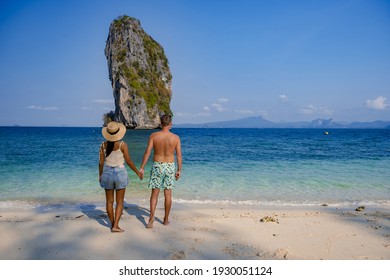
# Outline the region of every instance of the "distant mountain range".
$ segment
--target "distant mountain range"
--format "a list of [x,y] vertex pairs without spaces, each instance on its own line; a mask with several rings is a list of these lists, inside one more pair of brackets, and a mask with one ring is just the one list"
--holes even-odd
[[354,122],[350,123],[342,122],[337,122],[332,119],[317,119],[310,122],[275,122],[269,121],[260,116],[254,117],[249,117],[236,120],[204,123],[202,124],[193,124],[189,123],[183,124],[178,124],[174,127],[185,128],[358,128],[371,129],[375,128],[380,129],[390,129],[390,121],[380,121],[380,120],[372,122]]

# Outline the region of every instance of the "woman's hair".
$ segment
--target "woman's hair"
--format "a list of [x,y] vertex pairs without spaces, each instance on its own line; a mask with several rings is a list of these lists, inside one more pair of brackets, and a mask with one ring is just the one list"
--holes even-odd
[[113,150],[115,142],[107,141],[106,157],[108,157]]

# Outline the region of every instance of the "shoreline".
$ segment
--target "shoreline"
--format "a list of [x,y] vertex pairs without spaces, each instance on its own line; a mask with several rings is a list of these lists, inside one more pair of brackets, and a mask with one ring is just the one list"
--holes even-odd
[[[227,206],[237,207],[274,208],[281,208],[285,207],[294,209],[305,208],[319,208],[351,209],[355,207],[364,206],[373,209],[390,209],[390,200],[386,199],[376,200],[345,200],[341,201],[332,199],[310,200],[309,199],[301,200],[254,200],[222,199],[218,200],[212,199],[190,199],[182,198],[176,194],[173,195],[173,205],[192,206],[197,205],[200,207],[215,207],[220,206],[229,207]],[[18,209],[23,210],[28,209],[39,212],[54,211],[64,209],[79,210],[86,207],[98,207],[100,208],[105,206],[105,197],[103,191],[100,194],[91,196],[83,196],[84,200],[80,200],[80,196],[75,199],[71,198],[69,199],[62,197],[52,197],[49,199],[41,199],[33,198],[27,199],[19,198],[4,200],[0,200],[0,211],[6,211],[9,209]],[[125,205],[130,205],[134,204],[146,207],[149,207],[150,190],[146,189],[141,192],[133,192],[130,189],[125,196]],[[159,201],[164,199],[163,194],[160,194]]]
[[160,197],[153,229],[145,229],[149,214],[146,204],[139,205],[126,203],[120,224],[125,233],[111,233],[104,207],[89,205],[76,209],[67,208],[49,209],[2,209],[0,216],[0,230],[2,234],[2,240],[0,244],[0,260],[18,260],[119,260],[123,259],[138,260],[269,260],[390,260],[390,207],[367,208],[360,212],[351,207],[340,208],[329,206],[303,207],[213,204],[186,204],[174,202],[171,212],[170,225],[166,226],[162,224],[164,198]]

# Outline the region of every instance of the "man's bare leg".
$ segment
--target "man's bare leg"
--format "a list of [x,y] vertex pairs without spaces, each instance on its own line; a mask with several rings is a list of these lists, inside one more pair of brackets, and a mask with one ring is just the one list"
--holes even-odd
[[155,188],[151,190],[150,205],[150,214],[149,221],[146,227],[147,228],[153,228],[153,224],[155,215],[155,212],[158,200],[158,197],[160,190],[161,189]]
[[112,232],[123,232],[124,230],[119,227],[119,221],[121,217],[123,211],[124,203],[125,189],[121,189],[116,191],[116,200],[115,219],[114,224],[112,228]]
[[106,200],[106,211],[111,224],[111,230],[112,228],[115,220],[114,219],[114,212],[113,208],[114,198],[114,190],[108,189],[105,190]]
[[168,225],[169,223],[169,216],[172,203],[172,190],[170,189],[165,189],[164,192],[165,200],[164,204],[165,210],[164,225]]

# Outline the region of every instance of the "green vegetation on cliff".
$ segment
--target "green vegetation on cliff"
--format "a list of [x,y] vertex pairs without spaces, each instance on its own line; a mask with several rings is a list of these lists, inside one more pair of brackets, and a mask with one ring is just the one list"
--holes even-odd
[[[134,46],[142,49],[143,46],[144,51],[137,50],[137,54],[127,55],[130,51],[127,43],[119,35],[115,42],[116,46],[115,58],[119,66],[117,75],[114,79],[118,79],[119,75],[125,77],[129,86],[131,87],[130,92],[143,98],[147,104],[148,112],[151,113],[156,105],[158,110],[168,114],[173,114],[170,108],[171,90],[167,85],[171,83],[172,77],[169,70],[168,60],[161,45],[157,42],[140,28],[140,24],[138,20],[128,16],[122,16],[113,21],[116,34],[128,34],[127,30],[130,30],[142,39],[143,44],[139,46]],[[144,60],[148,63],[140,63]]]

